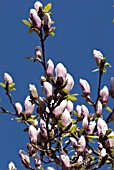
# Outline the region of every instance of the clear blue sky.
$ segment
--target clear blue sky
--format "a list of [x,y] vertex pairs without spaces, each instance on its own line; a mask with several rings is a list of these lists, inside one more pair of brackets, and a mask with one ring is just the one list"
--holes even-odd
[[[75,86],[73,92],[81,94],[81,90],[79,84],[79,78],[87,79],[91,86],[91,96],[95,101],[96,97],[98,74],[90,72],[97,67],[96,66],[92,53],[93,49],[101,50],[102,53],[107,57],[107,61],[111,63],[113,67],[108,69],[108,73],[103,76],[102,87],[106,84],[109,88],[109,82],[111,77],[114,76],[114,24],[112,22],[114,15],[113,1],[95,0],[85,0],[42,0],[41,2],[45,5],[50,1],[53,5],[52,10],[56,28],[55,33],[55,37],[51,37],[47,39],[46,44],[46,53],[47,59],[52,59],[56,65],[57,63],[62,62],[67,68],[69,73],[73,75],[75,82]],[[30,8],[33,8],[34,0],[23,0],[19,1],[13,0],[1,0],[0,13],[0,82],[4,81],[3,80],[3,73],[7,72],[11,74],[16,84],[17,91],[12,93],[13,98],[15,102],[19,101],[23,105],[24,100],[29,93],[28,86],[29,83],[35,84],[38,89],[40,95],[41,93],[39,80],[41,75],[43,75],[42,66],[41,68],[40,64],[24,60],[25,57],[34,55],[34,50],[36,46],[40,43],[38,38],[35,33],[30,36],[27,32],[27,27],[20,21],[23,19],[28,19],[29,12]],[[6,170],[8,162],[14,161],[18,169],[24,170],[20,163],[20,159],[18,155],[19,148],[25,150],[27,141],[29,143],[28,135],[23,133],[24,125],[11,120],[12,116],[6,115],[0,115],[0,170]],[[8,109],[13,111],[1,87],[0,88],[0,97],[2,100],[1,104]],[[74,107],[75,108],[77,104],[85,103],[83,99],[79,99],[75,104]],[[114,107],[114,101],[110,100],[109,106]],[[104,112],[104,117],[107,117],[108,112]],[[90,109],[91,113],[93,111]]]

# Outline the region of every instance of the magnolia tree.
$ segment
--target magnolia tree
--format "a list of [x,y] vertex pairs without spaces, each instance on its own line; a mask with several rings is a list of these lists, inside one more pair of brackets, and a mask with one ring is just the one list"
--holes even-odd
[[[14,103],[10,92],[15,90],[14,86],[15,84],[12,78],[8,73],[4,73],[4,83],[0,83],[0,84],[4,89],[9,100],[14,109],[14,113],[1,106],[0,107],[1,111],[12,115],[14,120],[24,123],[27,127],[23,130],[27,132],[29,137],[27,147],[27,151],[21,150],[19,152],[22,165],[25,169],[36,170],[41,170],[45,169],[50,170],[58,169],[69,170],[87,170],[85,169],[93,170],[98,169],[108,163],[112,168],[114,170],[114,131],[109,127],[109,123],[114,120],[114,108],[109,108],[107,104],[110,97],[114,99],[114,78],[112,77],[110,81],[110,89],[105,86],[101,89],[102,74],[106,71],[105,65],[110,67],[110,64],[106,62],[106,59],[100,51],[93,50],[93,55],[98,68],[92,72],[98,71],[99,75],[98,89],[97,94],[97,98],[94,102],[90,96],[90,86],[85,79],[80,79],[79,82],[82,89],[82,96],[85,100],[88,106],[93,108],[93,113],[89,113],[88,108],[84,104],[78,105],[73,111],[73,102],[78,99],[75,97],[79,94],[72,94],[71,91],[74,85],[73,77],[69,74],[63,64],[59,63],[55,66],[50,58],[47,62],[45,55],[45,42],[50,35],[54,37],[54,31],[55,27],[50,26],[54,23],[51,19],[52,12],[50,12],[52,4],[50,3],[44,7],[38,0],[34,5],[29,14],[29,21],[23,20],[23,21],[29,28],[29,33],[35,32],[41,41],[41,47],[37,46],[35,50],[35,57],[31,57],[25,58],[41,63],[45,75],[40,78],[41,84],[42,96],[39,97],[37,90],[34,84],[29,84],[29,93],[24,102],[24,110],[20,103]],[[10,162],[8,166],[8,170],[17,170],[17,169],[13,162]],[[104,120],[103,115],[104,110],[107,110],[109,113],[106,120]],[[34,162],[34,167],[31,165],[32,159]]]

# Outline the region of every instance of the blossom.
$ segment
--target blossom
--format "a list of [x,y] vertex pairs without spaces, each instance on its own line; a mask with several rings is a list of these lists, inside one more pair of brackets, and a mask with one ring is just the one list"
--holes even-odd
[[33,105],[30,101],[30,96],[27,96],[24,103],[25,109],[24,113],[25,113],[27,117],[30,117],[32,114],[34,110],[34,103]]
[[96,113],[97,115],[101,115],[102,113],[102,103],[99,101],[98,100],[96,107]]
[[10,162],[8,165],[8,170],[17,170],[13,162]]
[[39,114],[43,114],[45,112],[46,106],[44,99],[41,97],[39,97],[39,103],[38,112]]
[[105,157],[107,155],[105,147],[104,149],[103,147],[100,153],[101,157]]
[[35,154],[34,157],[34,163],[36,167],[40,166],[41,164],[41,160],[39,155],[37,154]]
[[41,119],[40,122],[40,126],[41,134],[43,138],[47,138],[47,132],[46,125],[45,121]]
[[73,147],[75,148],[77,146],[77,142],[75,138],[71,137],[70,136],[70,140],[71,142]]
[[107,103],[108,101],[109,92],[107,86],[104,86],[103,89],[100,90],[100,94],[101,100],[104,104],[104,102]]
[[19,153],[21,160],[22,164],[26,167],[29,167],[30,163],[30,159],[28,155],[25,151],[21,150],[20,149]]
[[68,156],[65,152],[61,151],[63,152],[60,152],[60,159],[62,168],[66,170],[69,168],[70,168],[70,160]]
[[47,167],[47,170],[55,170],[55,169],[51,167]]
[[4,84],[8,83],[10,83],[8,84],[13,83],[13,79],[12,78],[8,73],[4,73]]
[[110,81],[110,94],[113,99],[114,97],[114,77],[112,77]]
[[83,119],[82,124],[83,129],[87,129],[88,127],[88,117],[86,115]]
[[77,112],[80,117],[81,115],[81,107],[82,106],[78,105],[76,107],[76,112]]
[[114,145],[114,138],[110,138],[111,137],[113,136],[114,137],[114,131],[112,131],[108,136],[109,140],[108,138],[108,142],[107,143],[110,148],[112,147],[113,149]]
[[51,18],[49,14],[50,13],[45,13],[44,16],[44,31],[48,32],[51,27]]
[[90,86],[86,80],[80,79],[80,84],[82,88],[83,95],[89,95],[90,93]]
[[62,114],[61,123],[64,127],[66,127],[72,122],[70,114],[68,110],[66,108]]
[[50,77],[51,76],[52,76],[54,68],[54,64],[53,64],[52,60],[49,59],[47,63],[46,75]]
[[80,155],[77,161],[77,167],[80,168],[82,166],[83,162],[83,157],[81,156]]
[[96,62],[99,67],[100,67],[101,60],[103,59],[103,54],[101,52],[94,49],[93,52],[94,57]]
[[30,142],[33,143],[37,143],[37,139],[38,131],[33,125],[30,125],[29,128],[29,132]]
[[20,114],[22,111],[22,107],[20,103],[18,101],[16,104],[15,102],[15,106],[17,111],[18,116],[20,116]]
[[37,11],[35,9],[31,9],[29,14],[30,20],[31,23],[33,28],[38,28],[40,31],[41,27],[41,20],[37,14]]
[[102,132],[103,135],[105,135],[107,130],[108,130],[108,127],[105,121],[101,118],[99,118],[97,124],[97,128],[98,134],[99,136]]
[[66,78],[67,82],[67,86],[66,84],[65,88],[69,93],[71,91],[74,85],[74,81],[72,76],[68,73],[67,74]]
[[67,105],[67,100],[63,100],[60,104],[61,105],[59,105],[53,110],[53,114],[54,114],[56,118],[59,118],[60,114],[62,114],[62,113],[66,107]]
[[35,85],[29,84],[30,96],[32,98],[37,99],[38,97],[37,89],[36,89]]
[[83,152],[85,151],[86,143],[85,137],[82,135],[81,136],[79,139],[78,144],[78,152],[82,153]]
[[95,128],[96,124],[96,122],[94,121],[90,121],[89,125],[88,126],[89,134],[92,134]]
[[67,106],[68,107],[66,107],[69,112],[72,112],[73,110],[73,103],[69,100],[68,99]]
[[42,3],[38,1],[36,3],[35,1],[34,7],[37,12],[38,14],[40,10],[40,9],[44,8],[43,7]]
[[42,52],[40,46],[37,46],[35,49],[35,51],[36,59],[40,58],[41,60]]
[[51,96],[52,97],[53,92],[52,87],[52,85],[48,82],[45,81],[43,84],[44,91],[45,91],[46,97],[48,100]]
[[81,105],[81,114],[84,116],[89,116],[89,112],[88,108],[84,105]]

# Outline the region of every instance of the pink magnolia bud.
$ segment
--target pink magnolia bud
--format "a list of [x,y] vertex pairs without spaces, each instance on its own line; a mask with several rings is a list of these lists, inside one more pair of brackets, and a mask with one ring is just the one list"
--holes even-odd
[[[39,126],[38,125],[38,123],[37,119],[32,119],[34,120],[30,123],[35,127]],[[32,116],[31,115],[31,117],[32,117]]]
[[36,2],[35,2],[34,7],[36,10],[38,14],[41,7],[42,10],[43,6],[42,3],[38,1]]
[[49,31],[49,30],[51,27],[51,18],[49,14],[50,13],[45,13],[44,18],[44,31]]
[[65,85],[65,89],[69,92],[71,91],[74,85],[74,81],[72,76],[68,73],[67,74],[66,80],[68,81],[66,87]]
[[41,134],[43,138],[47,138],[47,134],[46,123],[45,124],[44,120],[41,119],[40,122],[40,126]]
[[65,127],[66,127],[72,122],[70,113],[69,113],[67,109],[64,109],[66,110],[62,113],[61,124]]
[[35,85],[29,84],[30,96],[32,98],[37,99],[38,97],[37,89],[36,89]]
[[76,148],[77,144],[77,142],[75,138],[71,137],[70,136],[70,140],[71,142],[73,147]]
[[[114,147],[114,138],[109,138],[108,141],[108,145],[111,149],[112,148]],[[110,137],[114,137],[114,131],[113,131],[107,136]]]
[[34,163],[36,167],[39,167],[41,164],[41,160],[39,155],[37,154],[35,154],[34,159]]
[[89,125],[88,126],[89,134],[92,134],[95,128],[96,124],[96,122],[94,121],[90,121]]
[[8,83],[10,83],[8,84],[13,83],[13,79],[12,78],[8,73],[4,73],[4,84]]
[[52,85],[50,83],[45,81],[43,84],[43,86],[46,96],[47,99],[51,98],[53,93]]
[[80,155],[77,161],[77,167],[80,168],[82,166],[83,162],[83,157],[81,156]]
[[102,59],[103,59],[103,55],[100,51],[94,50],[93,49],[93,54],[96,62],[99,67]]
[[81,115],[81,107],[82,106],[78,105],[76,107],[76,112],[77,112],[80,117]]
[[30,142],[36,144],[37,143],[37,139],[38,131],[33,125],[30,125],[29,128],[29,134]]
[[47,167],[47,170],[55,170],[55,169],[51,167]]
[[31,156],[34,155],[37,151],[38,150],[29,143],[27,145],[28,154]]
[[39,97],[39,102],[38,113],[42,115],[43,114],[44,114],[46,107],[46,105],[44,99],[41,97]]
[[103,148],[100,153],[101,157],[105,157],[107,155],[106,150],[107,149]]
[[41,59],[42,55],[41,47],[39,46],[38,45],[35,49],[35,53],[36,59],[39,58]]
[[83,119],[82,124],[83,129],[88,129],[88,117],[86,115]]
[[70,169],[70,160],[68,156],[65,152],[60,152],[60,157],[61,165],[64,170],[68,170],[69,167]]
[[103,147],[102,143],[98,142],[98,148],[100,149],[104,148]]
[[46,75],[50,77],[51,76],[52,76],[54,68],[54,64],[53,64],[52,60],[49,59],[47,63]]
[[83,135],[79,138],[78,145],[78,152],[82,153],[83,152],[85,151],[86,143],[85,137]]
[[99,118],[97,124],[97,128],[98,134],[99,136],[102,132],[103,135],[105,135],[107,130],[108,130],[108,127],[105,121],[101,118]]
[[26,167],[29,167],[30,163],[30,159],[28,155],[25,151],[21,150],[20,149],[19,153],[21,160],[22,164]]
[[84,117],[87,116],[89,116],[89,112],[88,108],[84,105],[81,105],[81,112]]
[[110,94],[113,99],[114,97],[114,77],[112,77],[110,81]]
[[27,117],[31,117],[32,114],[34,110],[34,103],[33,105],[30,101],[30,96],[27,96],[24,103],[25,108],[25,112],[23,113],[25,113]]
[[65,67],[64,67],[62,63],[61,63],[57,64],[57,65],[55,69],[55,76],[54,80],[57,85],[62,85],[66,79],[67,75],[67,71]]
[[8,165],[8,170],[17,170],[13,162],[10,162]]
[[82,89],[83,95],[89,95],[90,93],[90,87],[87,81],[86,80],[80,79],[80,84]]
[[90,150],[92,149],[88,150],[88,154],[91,155],[92,154],[92,150]]
[[73,110],[73,103],[69,100],[68,99],[67,106],[68,107],[66,107],[69,112],[72,112]]
[[20,114],[22,111],[22,107],[20,103],[18,101],[16,104],[15,102],[16,111],[17,109],[18,116],[20,116]]
[[107,87],[105,85],[102,90],[100,90],[101,101],[107,103],[108,101],[109,92]]
[[101,115],[102,113],[102,103],[99,101],[98,100],[96,107],[96,113],[97,115]]
[[37,14],[37,11],[35,9],[31,9],[29,14],[31,23],[33,28],[36,28],[41,29],[41,20]]
[[62,114],[62,113],[66,107],[67,105],[67,100],[63,100],[60,104],[61,105],[58,105],[53,111],[54,116],[55,114],[55,118],[59,118],[60,114]]

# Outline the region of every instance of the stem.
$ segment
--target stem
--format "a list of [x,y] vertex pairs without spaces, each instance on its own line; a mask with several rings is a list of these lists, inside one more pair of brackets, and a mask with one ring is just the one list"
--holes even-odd
[[103,73],[100,69],[99,73],[99,77],[98,90],[97,99],[95,105],[95,109],[96,107],[97,103],[99,99],[100,93],[100,89],[101,83],[102,73]]

